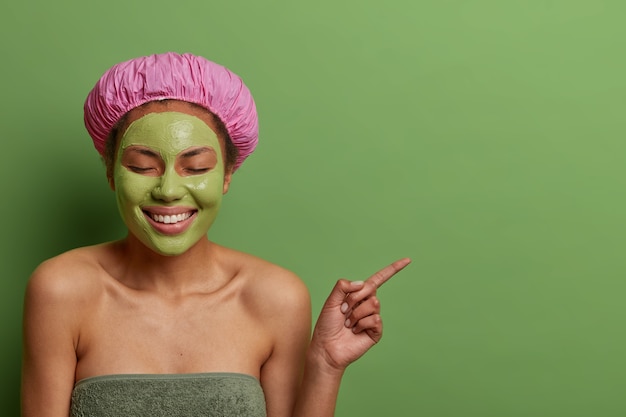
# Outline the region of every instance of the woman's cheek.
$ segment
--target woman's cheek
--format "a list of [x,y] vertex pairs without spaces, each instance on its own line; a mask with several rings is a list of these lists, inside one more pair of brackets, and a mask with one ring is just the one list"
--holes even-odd
[[192,192],[194,199],[200,203],[203,206],[208,208],[220,204],[222,199],[223,181],[223,175],[216,173],[211,173],[197,179],[192,185]]
[[116,189],[118,196],[128,203],[138,204],[145,201],[150,195],[152,189],[157,186],[158,178],[144,176],[128,173],[121,174],[116,182]]

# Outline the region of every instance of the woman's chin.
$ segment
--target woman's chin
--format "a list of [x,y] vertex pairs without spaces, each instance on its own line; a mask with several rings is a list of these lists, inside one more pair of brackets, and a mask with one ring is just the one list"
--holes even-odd
[[192,239],[188,236],[181,236],[177,237],[167,236],[157,236],[159,237],[142,240],[142,242],[147,248],[160,255],[169,257],[174,256],[179,256],[184,254],[191,250],[193,247],[197,246],[202,237],[202,236],[196,239]]

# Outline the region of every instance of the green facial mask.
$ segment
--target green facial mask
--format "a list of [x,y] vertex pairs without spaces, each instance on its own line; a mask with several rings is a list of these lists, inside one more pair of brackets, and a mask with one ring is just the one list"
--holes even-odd
[[215,133],[205,122],[194,116],[177,112],[162,112],[148,114],[133,122],[121,138],[114,168],[114,182],[118,205],[122,217],[130,232],[149,248],[163,255],[178,255],[184,253],[206,235],[218,213],[224,191],[224,165],[220,143]]

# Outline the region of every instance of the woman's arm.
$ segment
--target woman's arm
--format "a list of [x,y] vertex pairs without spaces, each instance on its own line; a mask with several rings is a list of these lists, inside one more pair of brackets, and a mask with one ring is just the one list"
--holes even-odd
[[294,417],[333,417],[342,376],[348,365],[359,358],[382,338],[382,321],[380,315],[380,305],[376,295],[377,289],[394,275],[409,264],[410,260],[406,258],[395,262],[375,274],[364,282],[339,280],[324,305],[316,324],[306,358],[304,375],[294,412]]
[[308,347],[311,335],[311,309],[310,298],[308,290],[302,281],[292,273],[285,271],[271,271],[271,276],[263,280],[262,290],[256,294],[255,299],[261,301],[259,309],[271,335],[273,342],[273,347],[270,355],[261,367],[260,380],[266,398],[267,412],[267,417],[291,417],[302,375],[305,354]]
[[76,361],[75,346],[77,342],[76,326],[78,313],[72,306],[76,290],[68,285],[69,281],[58,267],[59,262],[49,261],[40,266],[33,274],[28,284],[25,296],[23,323],[23,356],[21,390],[21,417],[69,417],[71,391],[74,384]]

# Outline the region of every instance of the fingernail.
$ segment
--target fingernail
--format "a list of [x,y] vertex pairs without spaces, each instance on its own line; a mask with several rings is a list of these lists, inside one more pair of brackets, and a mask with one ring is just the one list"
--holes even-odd
[[352,281],[352,284],[356,286],[360,286],[364,284],[364,281]]
[[341,306],[340,309],[342,313],[346,313],[348,309],[349,306],[348,305],[345,301]]
[[351,323],[350,320],[351,319],[347,319],[345,322],[345,326],[349,328]]

